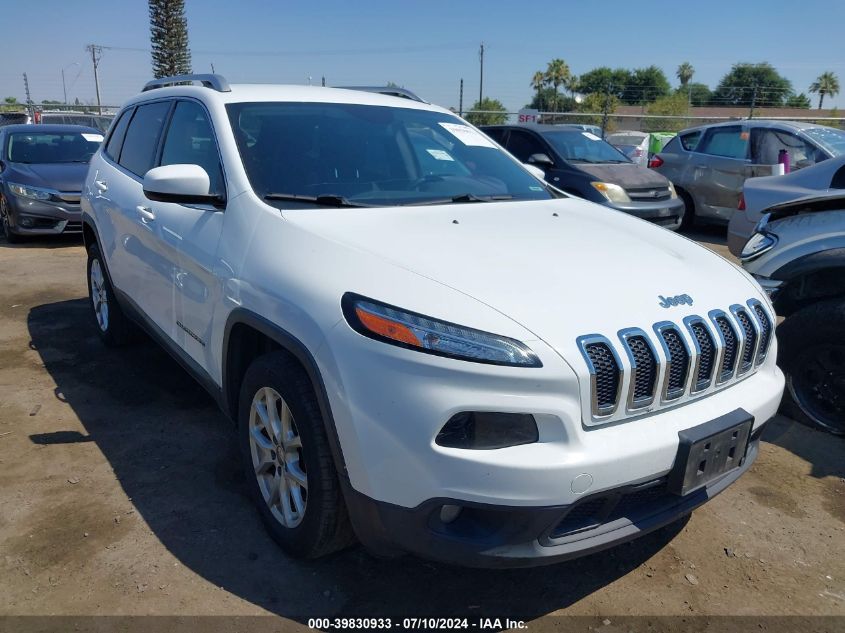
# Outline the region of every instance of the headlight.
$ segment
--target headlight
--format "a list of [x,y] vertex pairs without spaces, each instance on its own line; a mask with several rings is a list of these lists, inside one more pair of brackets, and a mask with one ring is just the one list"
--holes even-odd
[[677,193],[673,184],[673,183],[669,182],[668,187],[668,188],[670,192],[670,197],[673,199],[678,198]]
[[489,364],[528,367],[542,367],[541,361],[527,346],[517,340],[434,319],[415,313],[406,311],[347,292],[342,299],[343,312],[349,325],[359,333],[368,337],[405,348],[447,357]]
[[750,238],[743,248],[740,255],[740,259],[744,262],[752,260],[772,249],[777,243],[777,235],[766,232],[757,232]]
[[47,190],[29,186],[11,183],[7,184],[14,195],[21,197],[38,200],[49,200],[53,196],[51,192]]
[[608,201],[620,203],[631,201],[624,189],[620,186],[612,183],[598,182],[591,182],[590,184],[604,196]]

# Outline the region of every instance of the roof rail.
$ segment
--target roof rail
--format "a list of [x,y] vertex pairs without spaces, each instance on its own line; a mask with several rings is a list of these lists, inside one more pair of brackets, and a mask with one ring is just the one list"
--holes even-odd
[[143,87],[142,92],[164,87],[188,83],[199,83],[204,87],[213,89],[219,92],[230,92],[231,90],[227,80],[221,75],[217,74],[185,74],[155,79],[150,81]]
[[413,92],[405,88],[390,86],[337,86],[337,88],[377,93],[397,97],[404,98],[423,103],[427,103]]

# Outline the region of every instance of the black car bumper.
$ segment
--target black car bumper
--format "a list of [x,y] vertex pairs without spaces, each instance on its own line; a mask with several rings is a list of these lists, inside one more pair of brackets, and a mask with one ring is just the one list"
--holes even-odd
[[[573,505],[549,507],[506,507],[469,503],[446,498],[429,500],[414,508],[404,508],[375,500],[353,491],[347,495],[347,503],[356,532],[363,544],[376,553],[390,554],[404,551],[430,559],[474,567],[504,568],[546,565],[580,557],[630,541],[678,520],[723,491],[749,469],[758,453],[762,425],[751,436],[741,465],[701,488],[684,496],[671,493],[668,475],[640,484],[626,486],[588,496]],[[456,504],[462,508],[455,521],[445,523],[440,519],[442,507]]]
[[8,204],[11,228],[16,234],[27,235],[48,235],[66,233],[78,233],[82,231],[81,212],[78,204],[63,204],[26,199],[13,195],[7,195],[6,199]]
[[681,198],[671,198],[666,200],[643,202],[617,203],[606,202],[605,205],[615,209],[655,223],[668,229],[677,229],[680,225],[683,218],[685,206]]

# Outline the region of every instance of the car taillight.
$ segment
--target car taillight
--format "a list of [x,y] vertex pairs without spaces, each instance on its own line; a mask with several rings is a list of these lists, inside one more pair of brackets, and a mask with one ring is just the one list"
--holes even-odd
[[741,211],[747,210],[746,209],[746,204],[744,196],[744,193],[741,193],[740,195],[738,204],[737,209]]
[[634,157],[641,157],[643,154],[641,147],[634,150]]
[[651,168],[658,168],[665,163],[659,155],[655,155],[649,160],[648,167]]
[[41,113],[36,111],[34,114],[34,120],[36,124],[40,124],[41,122]]

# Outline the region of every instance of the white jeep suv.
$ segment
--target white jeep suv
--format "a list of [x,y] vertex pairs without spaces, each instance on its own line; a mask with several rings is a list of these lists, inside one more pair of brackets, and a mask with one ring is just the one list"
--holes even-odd
[[157,79],[124,106],[90,166],[82,201],[92,313],[105,344],[123,344],[136,324],[144,328],[211,392],[235,422],[251,493],[271,534],[290,554],[315,558],[358,540],[383,555],[402,551],[472,565],[504,566],[548,563],[589,553],[638,536],[682,517],[736,480],[755,460],[762,425],[776,412],[784,380],[775,363],[774,314],[766,296],[747,274],[702,247],[639,219],[556,192],[483,134],[445,109],[410,98],[323,87],[230,85],[220,76],[208,75]]

